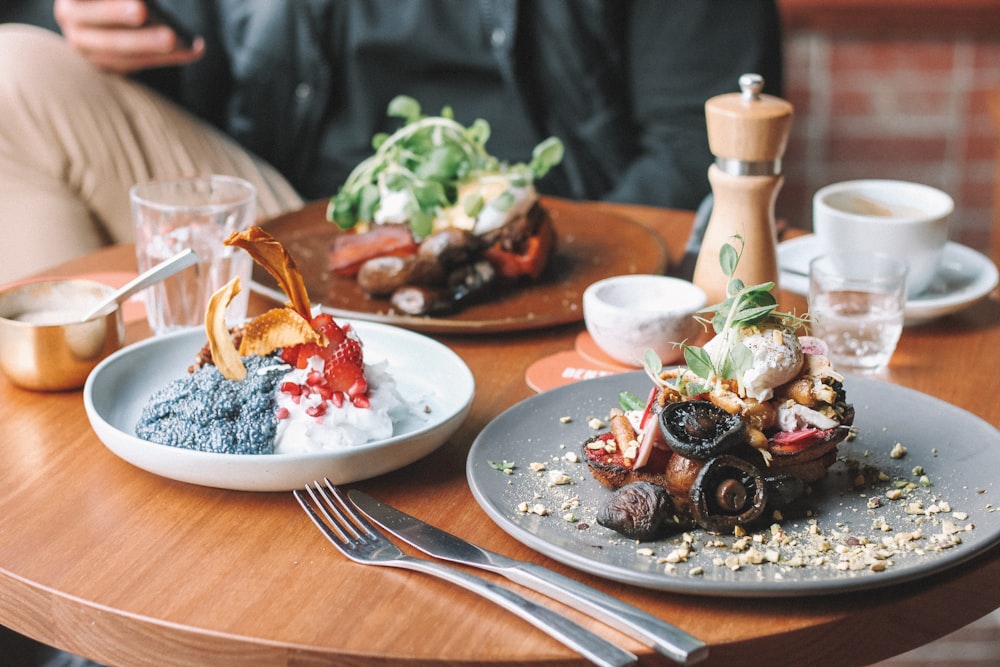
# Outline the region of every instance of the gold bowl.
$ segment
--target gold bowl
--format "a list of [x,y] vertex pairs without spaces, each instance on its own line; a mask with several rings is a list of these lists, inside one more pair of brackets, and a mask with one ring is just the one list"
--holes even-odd
[[28,282],[0,290],[0,366],[13,384],[28,389],[42,391],[60,391],[77,389],[83,386],[89,373],[99,362],[122,346],[124,339],[124,324],[120,306],[111,306],[85,321],[80,320],[86,313],[114,294],[113,288],[94,281],[75,279]]

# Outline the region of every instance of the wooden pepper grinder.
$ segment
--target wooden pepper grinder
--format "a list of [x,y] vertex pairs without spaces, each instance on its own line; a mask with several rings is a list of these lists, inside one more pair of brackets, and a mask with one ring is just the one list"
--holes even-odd
[[709,304],[721,303],[726,297],[727,277],[720,266],[719,253],[721,246],[728,242],[739,250],[739,243],[731,238],[735,235],[743,236],[744,250],[735,275],[748,286],[778,280],[774,207],[778,191],[783,183],[781,160],[786,148],[793,115],[792,105],[780,98],[761,94],[765,82],[759,74],[743,74],[739,81],[741,93],[724,94],[709,99],[705,105],[709,146],[716,159],[708,171],[714,202],[693,274],[693,282],[706,292]]

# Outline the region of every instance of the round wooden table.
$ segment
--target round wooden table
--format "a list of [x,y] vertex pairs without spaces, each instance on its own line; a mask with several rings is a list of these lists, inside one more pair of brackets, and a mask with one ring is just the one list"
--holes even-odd
[[[578,665],[584,661],[557,642],[478,597],[420,574],[354,565],[336,552],[305,517],[290,493],[249,493],[206,488],[164,479],[133,467],[107,451],[89,427],[79,392],[44,394],[20,390],[0,376],[0,395],[5,413],[0,425],[0,623],[35,639],[109,665]],[[353,486],[484,547],[520,559],[534,561],[613,594],[687,630],[711,645],[707,664],[864,665],[908,650],[959,628],[1000,606],[1000,549],[996,548],[958,568],[911,583],[869,592],[789,599],[729,599],[672,594],[617,584],[571,569],[536,553],[499,529],[474,502],[465,478],[465,457],[476,434],[502,411],[533,393],[524,380],[526,368],[539,358],[572,348],[581,322],[538,330],[481,335],[435,335],[467,362],[479,388],[468,419],[452,439],[430,456],[401,470]],[[886,379],[957,404],[993,424],[1000,423],[995,364],[1000,364],[1000,300],[995,294],[965,311],[905,332]],[[680,259],[692,214],[637,207],[592,204],[644,223],[664,238],[674,261]],[[45,272],[49,276],[135,269],[131,246],[109,248]],[[644,664],[667,663],[647,648],[571,610],[573,618],[638,654]],[[128,325],[129,341],[150,335],[144,321]]]

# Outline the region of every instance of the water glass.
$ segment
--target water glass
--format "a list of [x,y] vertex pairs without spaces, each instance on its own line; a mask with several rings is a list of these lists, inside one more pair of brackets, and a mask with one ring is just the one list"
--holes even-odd
[[200,258],[198,263],[146,290],[145,297],[148,321],[156,335],[191,326],[203,326],[207,302],[211,295],[235,276],[239,275],[244,287],[227,309],[227,321],[232,324],[243,320],[246,315],[253,259],[242,249],[226,246],[222,243],[231,233],[248,228],[255,220],[255,187],[248,182],[235,177],[213,175],[172,180],[137,183],[130,191],[138,267],[141,272],[187,248],[193,248]]
[[824,255],[810,262],[809,308],[813,334],[827,343],[831,360],[839,370],[850,372],[868,372],[880,370],[887,365],[895,349],[903,328],[905,311],[907,266],[904,262],[880,253],[859,251]]

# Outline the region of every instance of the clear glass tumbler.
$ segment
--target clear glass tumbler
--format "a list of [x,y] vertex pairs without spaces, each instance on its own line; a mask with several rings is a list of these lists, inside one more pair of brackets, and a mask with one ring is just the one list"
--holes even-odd
[[232,233],[246,229],[254,223],[256,190],[248,181],[229,176],[212,175],[199,177],[138,183],[130,191],[138,267],[141,272],[187,248],[193,248],[200,258],[198,263],[146,290],[145,299],[148,321],[155,334],[161,334],[185,327],[203,326],[207,302],[211,295],[235,276],[239,275],[244,287],[227,309],[227,322],[236,323],[244,319],[246,315],[253,260],[244,250],[223,245],[223,241]]
[[870,372],[880,370],[887,365],[898,343],[904,324],[907,267],[904,262],[879,253],[859,251],[824,255],[813,259],[810,264],[809,310],[813,334],[827,343],[831,360],[839,371]]

